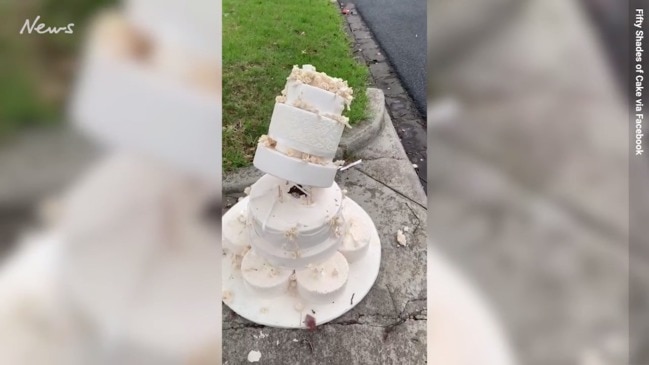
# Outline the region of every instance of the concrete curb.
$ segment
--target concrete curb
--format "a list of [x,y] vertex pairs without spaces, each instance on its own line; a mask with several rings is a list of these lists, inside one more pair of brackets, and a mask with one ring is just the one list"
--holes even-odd
[[[383,126],[385,111],[385,98],[383,93],[380,89],[372,88],[367,88],[368,102],[368,112],[369,118],[356,125],[351,129],[346,129],[341,139],[336,155],[336,159],[342,159],[344,155],[353,153],[361,149],[366,146],[379,134]],[[230,172],[223,174],[222,187],[223,194],[239,193],[259,179],[264,173],[258,170],[253,166],[249,166]]]

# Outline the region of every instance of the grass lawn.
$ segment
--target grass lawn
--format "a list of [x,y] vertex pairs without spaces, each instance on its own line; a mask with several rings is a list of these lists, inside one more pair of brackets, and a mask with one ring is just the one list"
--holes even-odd
[[312,64],[320,71],[347,80],[354,91],[355,98],[347,114],[352,125],[365,117],[367,100],[365,91],[369,72],[365,65],[355,60],[351,50],[351,43],[344,30],[339,8],[329,0],[223,0],[223,170],[228,171],[251,164],[254,155],[257,139],[267,131],[275,102],[275,98],[282,90],[293,65]]

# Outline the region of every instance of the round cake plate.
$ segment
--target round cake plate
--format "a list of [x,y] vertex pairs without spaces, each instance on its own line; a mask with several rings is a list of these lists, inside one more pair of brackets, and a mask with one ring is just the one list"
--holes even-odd
[[[223,302],[238,315],[258,324],[278,328],[307,328],[304,322],[307,314],[315,318],[316,325],[324,324],[341,316],[353,308],[367,295],[378,276],[381,256],[381,246],[379,236],[375,226],[371,223],[371,236],[368,250],[365,256],[350,264],[349,278],[343,293],[331,303],[311,303],[297,295],[293,296],[288,294],[272,298],[262,298],[247,288],[242,277],[241,271],[233,267],[233,254],[228,251],[223,255],[222,264],[222,292],[229,292],[229,298]],[[223,217],[223,228],[227,227],[226,222],[231,219],[236,219],[248,200],[247,198],[235,204]],[[370,223],[372,219],[360,206],[348,197],[350,210],[359,215],[364,215]]]

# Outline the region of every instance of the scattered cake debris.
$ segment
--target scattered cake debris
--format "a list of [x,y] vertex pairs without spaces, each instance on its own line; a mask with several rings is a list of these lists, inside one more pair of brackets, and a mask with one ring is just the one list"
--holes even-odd
[[222,294],[223,302],[225,302],[227,304],[231,303],[233,295],[231,291],[228,290],[224,290]]
[[400,228],[397,232],[396,239],[399,245],[403,246],[407,246],[407,241],[406,237],[401,229]]
[[257,339],[261,339],[265,338],[269,336],[268,334],[262,333],[264,332],[260,330],[260,331],[259,335],[253,335],[253,338]]
[[255,350],[251,350],[248,355],[247,358],[248,362],[259,362],[261,357],[261,353],[260,352]]

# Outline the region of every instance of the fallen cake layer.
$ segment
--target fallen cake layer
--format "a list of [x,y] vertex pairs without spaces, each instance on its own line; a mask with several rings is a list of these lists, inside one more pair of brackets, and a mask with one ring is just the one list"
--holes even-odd
[[296,278],[298,291],[303,298],[315,302],[329,302],[335,300],[343,291],[348,279],[349,271],[349,266],[347,261],[341,253],[337,253],[324,263],[313,265],[305,269],[296,271]]
[[261,256],[258,255],[254,250],[250,250],[243,258],[241,265],[241,270],[244,281],[248,288],[261,296],[268,297],[278,296],[284,293],[288,290],[289,280],[292,270],[284,269],[271,264]]

